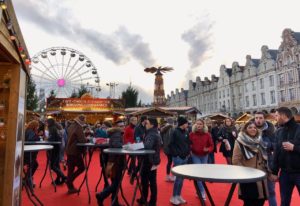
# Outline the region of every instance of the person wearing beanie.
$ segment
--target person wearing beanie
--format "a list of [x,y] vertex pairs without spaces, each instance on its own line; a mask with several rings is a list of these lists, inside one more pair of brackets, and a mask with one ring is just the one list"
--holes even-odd
[[174,121],[173,118],[167,118],[166,122],[167,122],[165,126],[161,128],[161,135],[163,143],[163,150],[165,154],[167,157],[166,173],[167,174],[165,180],[168,182],[174,182],[175,180],[175,176],[171,176],[170,174],[172,162],[172,156],[170,153],[169,146],[172,136],[173,133],[175,129],[174,125]]
[[[68,194],[73,194],[78,192],[78,189],[75,188],[73,184],[74,180],[85,170],[82,154],[83,151],[78,147],[77,148],[77,143],[83,143],[87,142],[87,138],[86,140],[83,130],[83,126],[85,125],[85,116],[83,115],[79,115],[75,120],[68,128],[68,142],[66,147],[67,161],[68,170],[67,179]],[[75,172],[75,167],[77,167],[77,169]]]
[[[188,122],[185,118],[181,117],[179,117],[177,121],[178,125],[176,129],[174,130],[169,147],[171,156],[172,154],[174,166],[182,165],[187,164],[188,160],[188,157],[190,153],[190,142],[188,136],[187,130],[188,126]],[[173,194],[170,200],[171,203],[175,205],[185,204],[187,202],[181,196],[181,192],[183,184],[183,178],[179,177],[176,177],[174,184],[173,190]]]

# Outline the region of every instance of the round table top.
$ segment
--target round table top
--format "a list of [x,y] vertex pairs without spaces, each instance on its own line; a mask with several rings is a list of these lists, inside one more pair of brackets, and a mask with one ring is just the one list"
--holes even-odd
[[86,147],[101,148],[108,148],[109,146],[109,144],[107,143],[100,144],[90,143],[78,143],[75,145],[82,147]]
[[25,141],[24,144],[27,145],[49,145],[62,144],[62,142],[58,141]]
[[124,154],[133,155],[138,155],[136,156],[143,155],[153,154],[156,152],[153,150],[127,150],[120,148],[109,148],[102,150],[105,152],[103,153],[113,154],[117,154],[122,155],[122,154],[126,155]]
[[31,152],[45,150],[49,150],[53,149],[53,146],[51,145],[24,145],[24,152]]
[[179,176],[188,179],[199,180],[211,182],[232,183],[244,183],[255,182],[266,178],[266,173],[260,170],[252,168],[240,166],[220,164],[188,164],[184,165],[177,166],[172,168],[172,172],[175,176]]

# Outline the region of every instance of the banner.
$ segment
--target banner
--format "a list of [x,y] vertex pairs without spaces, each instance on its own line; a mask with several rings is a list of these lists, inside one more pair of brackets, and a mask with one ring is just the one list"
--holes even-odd
[[111,111],[124,110],[124,106],[122,100],[120,99],[108,99],[92,98],[88,99],[70,98],[48,98],[47,101],[47,111]]

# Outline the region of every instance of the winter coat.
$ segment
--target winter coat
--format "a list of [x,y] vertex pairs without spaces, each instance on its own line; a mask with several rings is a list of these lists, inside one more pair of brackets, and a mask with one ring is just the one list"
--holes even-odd
[[77,146],[77,143],[86,143],[87,141],[87,140],[84,134],[82,125],[80,125],[76,120],[75,122],[71,124],[68,128],[68,140],[66,148],[66,154],[69,155],[73,155],[77,156],[82,154],[83,150],[82,148]]
[[[256,153],[256,155],[252,158],[247,160],[242,151],[244,146],[236,141],[235,145],[234,146],[232,160],[233,165],[237,165],[247,167],[249,167],[261,170],[265,172],[267,172],[266,165],[266,163],[263,158],[261,152]],[[264,179],[264,180],[256,182],[250,183],[240,183],[239,186],[239,198],[242,199],[266,199],[268,198],[268,194],[267,179]]]
[[[272,171],[273,174],[278,175],[279,169],[286,172],[291,173],[295,173],[300,174],[300,125],[292,118],[286,123],[276,131],[275,135],[276,143],[274,154],[274,157]],[[293,151],[288,151],[284,150],[281,143],[286,141],[288,141],[295,145]]]
[[[109,139],[109,148],[122,148],[123,142],[123,132],[120,128],[114,127],[107,130],[107,134]],[[124,167],[125,163],[125,156],[123,155],[116,155],[110,154],[108,160],[109,162],[113,162],[116,166],[113,168],[116,170],[122,169]]]
[[273,167],[272,165],[273,163],[273,154],[276,143],[275,138],[274,132],[275,134],[275,128],[273,124],[271,122],[267,121],[266,120],[265,124],[261,130],[261,135],[264,143],[267,148],[268,158],[268,167],[269,169]]
[[145,126],[144,126],[140,123],[139,125],[135,127],[134,132],[134,138],[136,142],[136,138],[139,137],[141,142],[142,140],[143,142],[146,130]]
[[134,135],[134,130],[135,126],[131,124],[127,126],[124,131],[123,139],[123,143],[126,144],[131,143],[131,144],[135,142]]
[[173,126],[170,124],[168,124],[161,129],[161,134],[163,145],[163,149],[165,154],[168,155],[170,154],[169,145],[171,141],[171,140],[174,130]]
[[[189,135],[189,139],[191,144],[191,150],[194,155],[200,156],[204,156],[212,152],[214,148],[214,144],[213,143],[212,138],[209,132],[206,132],[199,131],[195,132],[191,132]],[[205,146],[207,149],[208,147],[208,151],[204,151]]]
[[146,149],[155,150],[155,154],[147,156],[149,157],[149,159],[150,163],[151,163],[154,165],[159,165],[161,160],[160,159],[160,153],[161,137],[159,133],[158,132],[157,128],[151,128],[146,131],[146,134],[144,140],[144,148]]
[[[218,136],[221,137],[221,141],[220,152],[222,152],[224,157],[232,157],[232,153],[234,146],[235,140],[237,137],[237,131],[235,127],[234,126],[232,127],[224,127],[219,130]],[[231,148],[230,150],[226,150],[226,147],[224,142],[222,141],[225,139],[227,139],[229,143]]]
[[179,156],[180,158],[185,159],[190,153],[190,142],[189,140],[187,131],[183,130],[179,127],[177,127],[174,131],[172,136],[171,141],[169,145],[170,154],[174,157],[175,157]]
[[213,150],[216,154],[217,152],[217,148],[218,138],[219,128],[216,126],[212,128],[211,131],[211,135],[213,140],[214,146],[214,150]]

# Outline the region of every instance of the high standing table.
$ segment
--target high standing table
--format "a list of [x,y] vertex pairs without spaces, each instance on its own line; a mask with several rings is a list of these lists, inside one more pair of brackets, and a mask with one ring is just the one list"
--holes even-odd
[[225,203],[225,206],[229,206],[231,199],[237,183],[249,183],[254,182],[261,181],[266,178],[266,173],[260,170],[252,168],[239,166],[218,164],[188,164],[184,165],[177,166],[172,168],[173,175],[184,178],[185,179],[189,179],[193,180],[199,197],[203,206],[206,205],[197,185],[197,181],[202,181],[202,183],[212,206],[215,206],[214,202],[207,187],[205,183],[206,181],[210,182],[225,183],[232,183],[228,196]]
[[[54,187],[54,191],[56,192],[56,185],[52,175],[52,171],[50,165],[50,151],[47,151],[47,162],[45,170],[42,178],[40,182],[39,187],[41,188],[42,183],[46,175],[47,171],[48,167],[49,168],[50,178],[51,176],[51,181]],[[51,146],[55,145],[59,145],[63,142],[57,141],[26,141],[25,140],[24,145],[53,145]]]
[[[89,155],[89,159],[87,161],[87,156],[85,151],[83,154],[84,161],[85,167],[85,175],[83,180],[78,190],[78,196],[85,181],[86,183],[86,185],[88,193],[88,202],[90,205],[91,200],[89,187],[88,182],[88,172],[92,158],[93,152],[96,150],[94,149],[100,148],[100,149],[102,153],[102,150],[109,147],[109,144],[107,143],[100,144],[88,143],[77,143],[77,146],[80,147],[86,148]],[[103,177],[107,179],[103,167],[101,170],[101,174],[100,179],[103,174]],[[98,184],[100,181],[99,179]]]
[[[44,150],[52,150],[54,146],[50,145],[24,145],[24,153],[29,153],[29,167],[25,174],[25,184],[24,184],[26,192],[31,202],[35,205],[37,205],[31,197],[32,195],[40,205],[44,205],[34,193],[33,186],[34,185],[30,184],[30,180],[32,179],[31,169],[32,157],[32,152],[36,152]],[[28,173],[29,171],[29,175]]]
[[[119,148],[109,148],[103,150],[104,152],[105,153],[113,155],[118,155],[137,156],[144,156],[152,154],[156,153],[155,152],[154,150],[127,150]],[[127,166],[130,159],[130,157],[128,157],[126,163],[126,165],[123,171],[122,172],[120,183],[116,192],[116,194],[115,198],[112,202],[112,206],[115,201],[118,195],[119,188],[121,190],[121,194],[127,206],[129,205],[126,199],[123,194],[121,184],[122,186],[122,181],[125,173],[126,171]],[[139,189],[142,196],[142,198],[144,198],[142,192],[139,181],[139,177],[141,169],[142,169],[143,165],[144,158],[141,158],[141,165],[140,170],[136,176],[136,185],[134,191],[133,200],[132,198],[131,206],[133,206],[136,195],[137,189]]]

